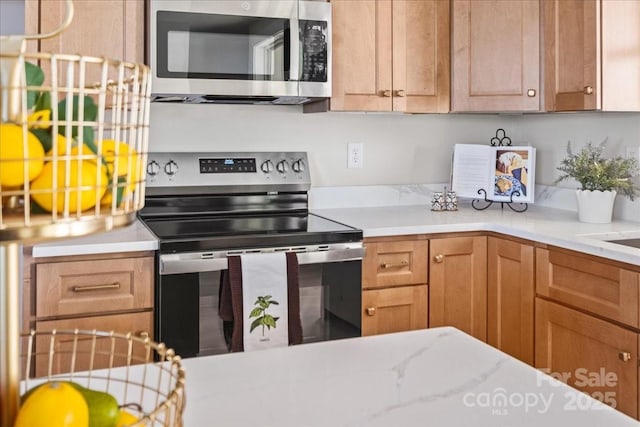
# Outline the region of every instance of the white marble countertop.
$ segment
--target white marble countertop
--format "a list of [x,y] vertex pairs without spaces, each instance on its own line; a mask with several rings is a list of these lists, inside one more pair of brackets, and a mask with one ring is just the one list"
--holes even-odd
[[326,342],[251,352],[185,359],[187,404],[184,414],[185,427],[216,426],[407,426],[636,426],[640,423],[521,362],[451,327],[439,328]]
[[606,239],[640,238],[640,222],[615,220],[607,224],[590,224],[578,222],[576,213],[571,211],[531,205],[526,212],[517,213],[506,207],[502,210],[498,203],[483,211],[474,210],[469,204],[461,204],[459,211],[443,212],[433,212],[427,205],[393,206],[350,208],[314,209],[314,213],[363,230],[364,237],[478,231],[493,231],[547,244],[558,246],[635,265],[640,265],[640,249],[620,245],[604,241]]
[[147,251],[152,251],[158,249],[158,242],[154,235],[137,219],[131,225],[103,233],[99,233],[86,236],[68,239],[60,240],[48,243],[39,244],[34,246],[32,255],[34,258],[45,257],[113,253],[124,252]]

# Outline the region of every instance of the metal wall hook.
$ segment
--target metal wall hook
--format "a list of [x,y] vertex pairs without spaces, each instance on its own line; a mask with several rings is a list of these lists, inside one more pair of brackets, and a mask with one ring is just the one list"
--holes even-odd
[[74,9],[73,0],[65,0],[66,6],[66,14],[65,18],[61,24],[58,28],[48,33],[43,33],[31,35],[25,35],[24,38],[26,40],[38,40],[52,38],[58,35],[69,27],[72,21],[74,14]]

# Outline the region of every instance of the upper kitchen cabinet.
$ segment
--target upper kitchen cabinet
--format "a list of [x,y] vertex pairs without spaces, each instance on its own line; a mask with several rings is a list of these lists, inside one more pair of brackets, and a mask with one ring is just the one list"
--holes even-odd
[[[74,15],[71,25],[57,37],[41,40],[29,46],[29,50],[56,53],[77,54],[110,58],[140,63],[144,62],[144,0],[83,0],[74,2]],[[25,30],[27,34],[46,33],[58,28],[66,15],[66,2],[59,0],[25,0]]]
[[436,112],[443,113],[449,111],[450,78],[450,34],[450,0],[332,0],[333,52],[332,94],[331,110],[372,111],[396,111],[414,113]]
[[592,110],[615,111],[640,111],[640,2],[636,0],[543,0],[543,9],[545,84],[545,110],[550,111],[569,111]]
[[540,39],[539,0],[506,1],[502,0],[453,0],[452,13],[452,111],[462,112],[469,111],[538,111],[540,107]]

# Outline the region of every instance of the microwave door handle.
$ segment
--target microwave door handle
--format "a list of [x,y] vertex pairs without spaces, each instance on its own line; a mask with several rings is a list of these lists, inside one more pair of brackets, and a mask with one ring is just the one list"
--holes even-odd
[[298,19],[291,19],[290,24],[290,37],[291,41],[290,46],[290,62],[289,81],[300,81],[302,72],[300,61],[300,53],[302,46],[302,40],[300,40],[299,21]]

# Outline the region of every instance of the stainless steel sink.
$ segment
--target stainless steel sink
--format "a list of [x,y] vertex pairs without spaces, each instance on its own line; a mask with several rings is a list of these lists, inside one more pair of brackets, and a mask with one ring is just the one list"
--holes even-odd
[[607,240],[608,242],[636,248],[640,248],[640,238],[628,238],[630,239],[611,240]]

